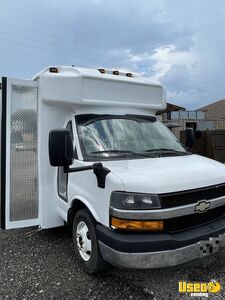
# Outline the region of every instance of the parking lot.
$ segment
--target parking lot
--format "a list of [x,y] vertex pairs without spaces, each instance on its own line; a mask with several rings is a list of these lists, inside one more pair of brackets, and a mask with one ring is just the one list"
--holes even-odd
[[[170,269],[144,270],[125,270],[113,268],[103,274],[94,276],[85,274],[78,266],[73,254],[73,247],[70,235],[65,227],[51,230],[40,231],[35,228],[5,231],[0,231],[0,299],[76,299],[156,299],[170,300],[179,299],[190,299],[190,296],[178,294],[178,280],[207,282],[213,279],[218,280],[224,288],[225,284],[225,251],[201,262],[192,263],[192,264]],[[208,299],[225,299],[225,293],[223,289],[219,294],[214,295]]]
[[[0,300],[9,299],[76,299],[91,299],[153,299],[171,300],[178,299],[191,299],[188,295],[178,293],[178,284],[180,280],[192,282],[208,282],[215,278],[221,285],[225,287],[225,251],[220,253],[201,262],[197,262],[175,268],[156,270],[124,270],[112,267],[109,271],[95,276],[86,274],[80,269],[74,256],[71,237],[67,229],[65,227],[41,231],[35,228],[5,231],[0,231]],[[11,190],[14,196],[11,207],[11,218],[27,218],[37,211],[37,199],[34,168],[35,158],[35,152],[14,151],[12,156],[13,170]],[[225,293],[223,289],[219,294],[213,295],[210,299],[225,299]],[[28,193],[34,197],[26,204],[26,211],[22,204]]]

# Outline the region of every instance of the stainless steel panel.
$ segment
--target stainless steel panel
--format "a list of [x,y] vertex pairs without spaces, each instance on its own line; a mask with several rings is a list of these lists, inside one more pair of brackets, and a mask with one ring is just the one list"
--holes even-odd
[[11,90],[11,110],[10,151],[10,194],[9,217],[9,222],[33,219],[38,218],[38,169],[37,146],[37,140],[38,136],[37,127],[37,87],[33,87],[16,85],[12,85]]

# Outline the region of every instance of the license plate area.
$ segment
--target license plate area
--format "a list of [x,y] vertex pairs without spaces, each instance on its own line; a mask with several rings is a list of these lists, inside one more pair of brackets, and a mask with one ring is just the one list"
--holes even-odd
[[217,237],[210,237],[209,240],[205,240],[201,241],[198,243],[199,247],[200,253],[202,256],[206,256],[212,254],[217,253],[220,249],[225,248],[225,234],[221,234]]

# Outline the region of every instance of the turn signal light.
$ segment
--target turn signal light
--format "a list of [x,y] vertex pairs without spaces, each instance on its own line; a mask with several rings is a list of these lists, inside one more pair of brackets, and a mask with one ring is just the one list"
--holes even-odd
[[132,220],[121,219],[113,217],[111,219],[111,226],[117,228],[117,229],[134,230],[158,231],[162,231],[164,228],[164,221],[150,221]]
[[99,72],[103,74],[106,72],[105,69],[101,69],[103,68],[97,70],[99,71]]
[[50,67],[49,70],[51,73],[58,73],[58,68],[52,67]]
[[126,76],[129,77],[133,77],[133,74],[131,73],[126,73]]

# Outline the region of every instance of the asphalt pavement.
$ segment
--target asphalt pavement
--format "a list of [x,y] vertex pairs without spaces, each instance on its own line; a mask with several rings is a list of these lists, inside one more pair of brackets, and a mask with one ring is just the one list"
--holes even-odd
[[192,299],[187,295],[182,295],[178,293],[178,280],[208,282],[214,279],[219,281],[223,289],[219,294],[212,295],[207,299],[225,299],[225,251],[202,261],[174,268],[149,270],[125,270],[112,267],[109,271],[95,276],[86,274],[80,269],[74,256],[71,237],[65,227],[56,229],[40,231],[34,228],[4,231],[0,231],[0,299],[17,299],[21,300],[30,299],[76,299],[88,300],[101,299],[142,299],[158,299],[166,300],[185,299]]

